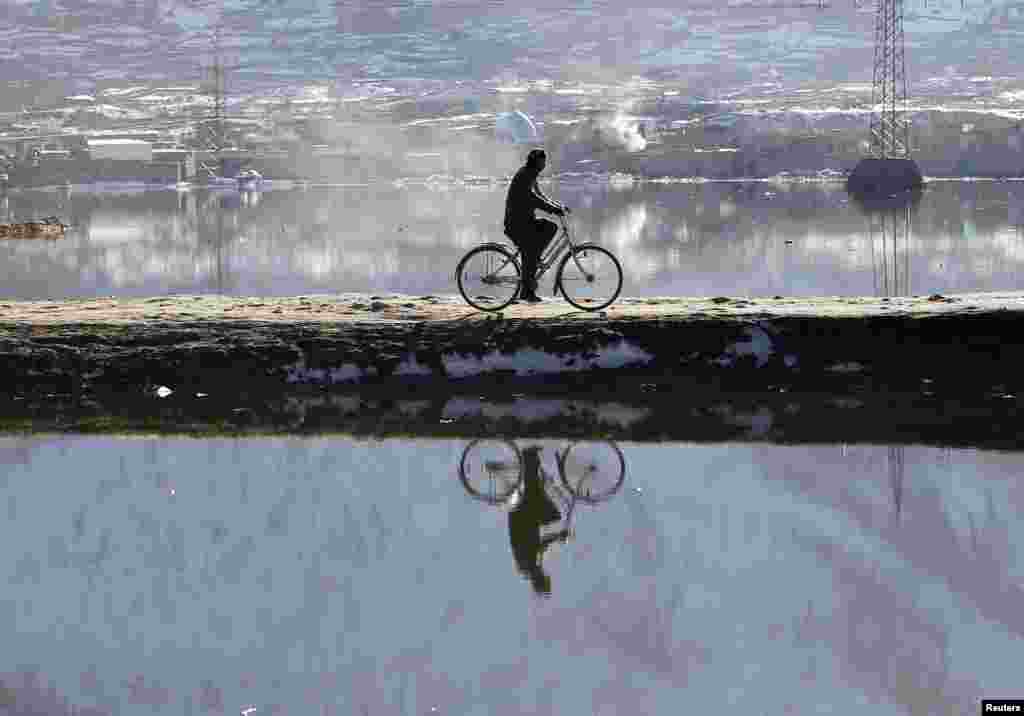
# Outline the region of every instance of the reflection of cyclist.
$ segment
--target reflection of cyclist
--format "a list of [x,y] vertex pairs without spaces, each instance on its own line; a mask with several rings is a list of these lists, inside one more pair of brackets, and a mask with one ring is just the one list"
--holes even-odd
[[541,536],[541,526],[559,522],[562,516],[557,506],[546,493],[540,473],[539,447],[529,447],[522,450],[523,490],[520,501],[509,514],[509,531],[512,550],[517,565],[521,573],[529,579],[538,594],[551,595],[551,580],[542,568],[542,558],[548,546],[555,541],[565,541],[570,533],[567,528],[546,537]]
[[540,256],[557,232],[558,228],[554,222],[536,217],[534,211],[540,209],[561,216],[567,212],[566,207],[550,200],[540,189],[537,180],[546,165],[546,153],[541,149],[535,149],[529,152],[526,162],[516,173],[510,184],[507,196],[504,223],[505,234],[516,244],[522,253],[523,285],[522,300],[533,303],[543,300],[536,294],[536,271]]

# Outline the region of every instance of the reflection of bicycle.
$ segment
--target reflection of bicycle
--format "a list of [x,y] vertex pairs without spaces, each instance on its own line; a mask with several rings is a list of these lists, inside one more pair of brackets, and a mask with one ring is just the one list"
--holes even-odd
[[[539,260],[536,275],[537,282],[559,260],[555,281],[555,295],[560,292],[571,305],[582,310],[593,311],[604,309],[617,298],[622,288],[623,274],[617,258],[608,250],[594,243],[575,243],[568,223],[562,215],[560,233],[545,250]],[[522,280],[519,259],[520,251],[513,246],[499,242],[488,242],[472,249],[460,260],[456,270],[456,279],[461,295],[473,307],[483,311],[498,311],[509,305],[520,292]]]
[[[544,470],[540,470],[545,486],[570,509],[577,500],[589,504],[596,504],[609,498],[619,491],[625,479],[625,464],[621,451],[613,442],[602,441],[598,442],[574,442],[555,454],[560,479],[556,480]],[[514,443],[506,440],[478,439],[469,443],[463,453],[459,468],[459,477],[466,491],[475,498],[493,505],[514,506],[524,480],[522,456]]]

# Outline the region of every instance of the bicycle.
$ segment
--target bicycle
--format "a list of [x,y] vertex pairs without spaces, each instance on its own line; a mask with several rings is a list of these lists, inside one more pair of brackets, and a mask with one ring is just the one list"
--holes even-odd
[[[560,216],[561,231],[545,250],[539,260],[536,275],[537,282],[553,266],[558,263],[554,286],[554,296],[560,292],[567,302],[580,310],[595,311],[605,308],[617,298],[622,288],[623,274],[619,261],[610,251],[594,243],[576,243],[565,216]],[[456,278],[460,293],[468,304],[481,311],[499,311],[512,303],[520,293],[522,286],[519,248],[502,242],[487,242],[470,250],[460,260],[456,269]]]
[[[611,441],[573,442],[563,450],[555,452],[560,480],[560,485],[541,468],[541,474],[546,486],[553,490],[570,509],[577,500],[593,505],[608,499],[620,490],[625,478],[625,461],[620,449]],[[522,458],[517,446],[509,440],[477,439],[470,442],[464,450],[459,467],[459,476],[465,490],[476,499],[496,506],[515,506],[524,480]]]

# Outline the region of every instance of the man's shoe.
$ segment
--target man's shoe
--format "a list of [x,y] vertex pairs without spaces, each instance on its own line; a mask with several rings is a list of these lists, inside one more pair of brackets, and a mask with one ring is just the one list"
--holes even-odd
[[544,300],[542,297],[535,295],[530,295],[522,298],[522,302],[534,304],[544,302]]

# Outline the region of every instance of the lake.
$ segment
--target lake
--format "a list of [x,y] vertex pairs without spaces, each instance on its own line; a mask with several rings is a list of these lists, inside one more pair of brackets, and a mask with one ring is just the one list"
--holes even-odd
[[[295,295],[344,292],[455,293],[454,267],[465,250],[484,240],[499,240],[506,183],[490,179],[477,185],[441,182],[297,188],[250,192],[88,190],[80,188],[11,192],[0,199],[0,213],[9,221],[56,215],[72,226],[59,241],[0,240],[0,264],[3,268],[2,297],[16,299],[218,293],[237,295]],[[851,201],[842,184],[785,182],[674,183],[562,180],[549,184],[548,192],[572,207],[577,237],[596,241],[617,253],[625,271],[624,296],[666,295],[707,296],[903,295],[1021,289],[1019,270],[1024,259],[1024,182],[931,181],[917,205],[908,211],[869,212]]]
[[[10,435],[0,437],[4,597],[1,601],[0,697],[32,713],[131,714],[356,714],[656,713],[710,711],[723,706],[774,714],[855,710],[865,714],[972,712],[980,697],[1018,693],[1024,622],[1021,618],[1021,453],[899,445],[581,442],[564,440],[360,439],[333,437],[204,438]],[[553,538],[541,562],[529,558],[546,537]]]

